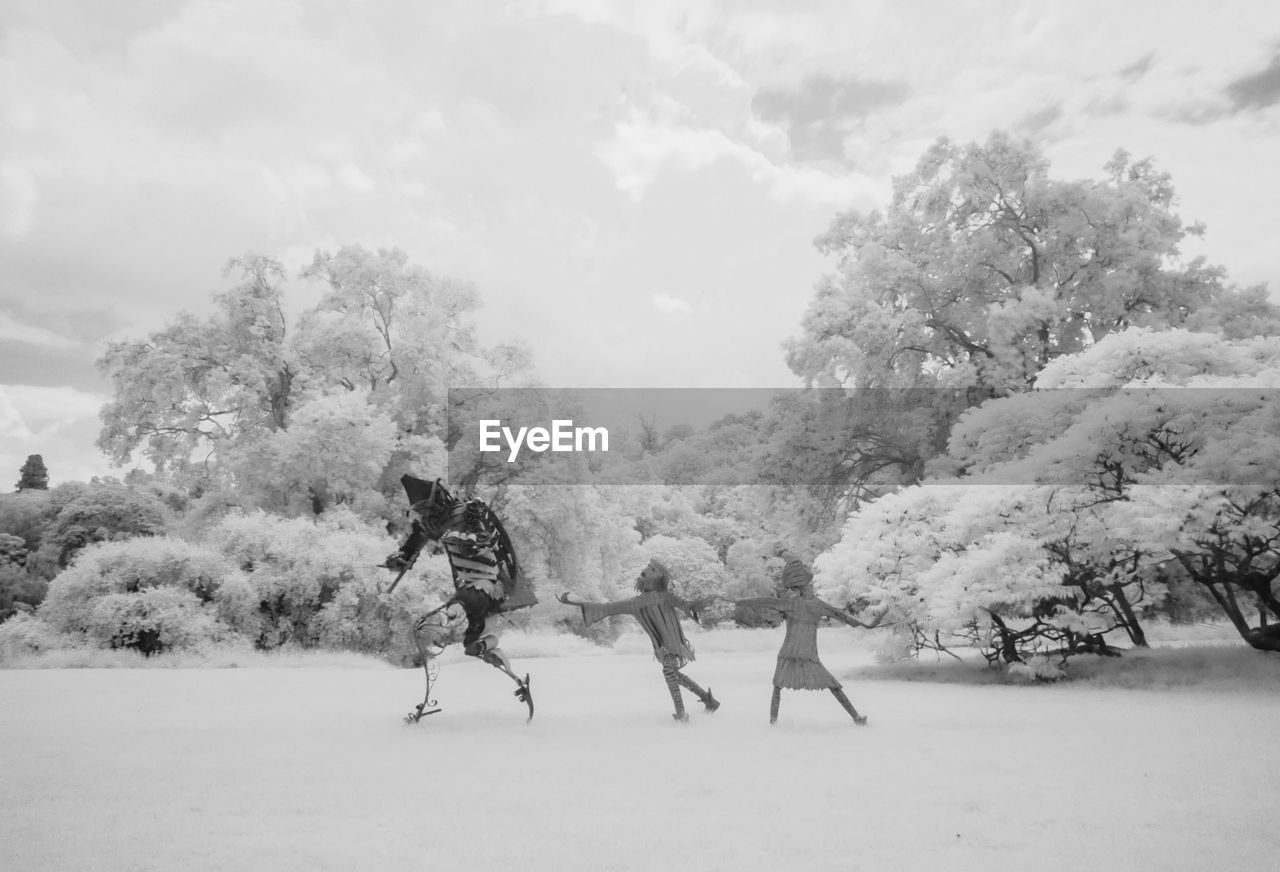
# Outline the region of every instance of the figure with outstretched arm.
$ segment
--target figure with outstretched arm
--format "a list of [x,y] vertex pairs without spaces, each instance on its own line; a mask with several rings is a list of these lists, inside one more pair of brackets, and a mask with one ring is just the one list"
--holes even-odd
[[423,701],[406,719],[414,723],[437,710],[430,696],[438,664],[435,658],[465,621],[462,640],[465,654],[477,658],[502,672],[517,685],[513,695],[527,707],[529,721],[533,718],[534,708],[529,676],[520,677],[499,645],[498,634],[489,621],[516,609],[527,607],[537,602],[529,581],[522,573],[509,536],[497,515],[482,500],[456,498],[437,479],[432,483],[407,474],[401,478],[414,515],[411,532],[399,549],[388,556],[381,566],[399,572],[387,591],[388,595],[413,565],[422,551],[447,555],[456,592],[443,605],[424,616],[415,626],[415,639],[427,674],[427,692]]
[[782,689],[811,690],[829,690],[857,725],[867,725],[867,718],[857,712],[839,682],[820,661],[817,648],[817,629],[822,617],[834,618],[852,627],[874,628],[880,621],[864,624],[845,612],[816,598],[813,591],[812,573],[798,560],[790,560],[783,569],[782,586],[789,596],[753,598],[735,601],[738,606],[770,609],[782,613],[786,623],[786,634],[777,658],[770,710],[770,724],[777,723]]
[[611,615],[630,615],[636,618],[652,643],[655,657],[662,666],[662,672],[675,707],[674,719],[682,724],[688,721],[680,687],[688,688],[702,703],[707,712],[714,712],[720,705],[709,688],[705,690],[681,671],[696,658],[693,649],[682,631],[676,609],[680,608],[696,620],[705,600],[686,601],[670,591],[669,572],[659,561],[653,559],[640,573],[635,584],[638,596],[625,600],[608,603],[587,603],[571,599],[568,593],[562,593],[559,598],[562,603],[581,607],[585,624],[589,625]]

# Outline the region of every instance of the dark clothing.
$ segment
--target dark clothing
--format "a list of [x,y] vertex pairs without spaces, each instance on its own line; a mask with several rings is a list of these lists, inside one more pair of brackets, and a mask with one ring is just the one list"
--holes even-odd
[[463,586],[458,589],[450,601],[462,605],[468,622],[463,641],[465,646],[469,648],[485,634],[487,616],[498,613],[498,601],[482,590],[469,586]]

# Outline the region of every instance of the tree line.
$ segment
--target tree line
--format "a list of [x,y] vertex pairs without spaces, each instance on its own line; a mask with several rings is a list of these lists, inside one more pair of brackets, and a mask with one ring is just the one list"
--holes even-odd
[[[729,416],[705,428],[645,426],[621,451],[623,461],[663,486],[593,487],[513,484],[478,457],[457,484],[491,502],[505,518],[527,567],[547,595],[565,588],[584,598],[622,595],[636,567],[658,556],[690,592],[746,596],[770,592],[785,553],[814,561],[823,596],[887,615],[900,657],[976,644],[994,662],[1050,674],[1074,653],[1115,653],[1115,638],[1141,646],[1150,618],[1224,616],[1255,647],[1278,648],[1275,579],[1280,572],[1280,489],[1274,462],[1279,313],[1263,287],[1233,287],[1222,268],[1180,256],[1180,246],[1204,228],[1181,221],[1169,175],[1120,151],[1095,179],[1058,180],[1035,145],[998,132],[979,144],[940,140],[900,179],[883,211],[839,213],[817,243],[832,264],[783,354],[805,386],[752,413]],[[291,321],[284,313],[281,263],[257,254],[233,259],[210,316],[181,315],[144,339],[112,343],[99,363],[114,387],[97,444],[118,464],[147,463],[121,480],[72,483],[0,496],[0,575],[6,592],[38,580],[21,595],[37,612],[0,632],[30,648],[73,637],[151,652],[236,637],[265,648],[291,643],[390,651],[402,645],[408,620],[448,589],[444,566],[434,564],[389,600],[379,596],[376,563],[404,522],[400,475],[441,476],[461,434],[449,430],[448,389],[484,392],[539,385],[527,347],[480,344],[473,321],[480,294],[468,283],[429,273],[398,250],[317,252],[301,276],[324,289],[320,302]],[[518,616],[523,623],[561,624],[559,609],[543,604]],[[710,619],[767,622],[769,616],[720,611]]]

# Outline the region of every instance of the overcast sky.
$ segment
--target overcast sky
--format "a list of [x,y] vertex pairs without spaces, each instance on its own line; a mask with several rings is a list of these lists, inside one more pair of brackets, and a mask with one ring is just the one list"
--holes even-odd
[[[525,0],[517,2],[112,0],[3,0],[0,20],[0,489],[10,489],[27,454],[43,453],[55,483],[110,471],[92,445],[107,387],[93,365],[108,339],[140,338],[182,310],[205,311],[228,258],[251,251],[280,257],[295,272],[316,251],[350,243],[405,249],[420,266],[476,283],[485,303],[478,322],[485,343],[522,339],[534,350],[539,376],[556,386],[793,386],[779,344],[795,332],[818,277],[829,268],[811,244],[839,210],[876,208],[936,136],[972,142],[1001,127],[1040,141],[1060,178],[1095,177],[1118,146],[1172,173],[1184,219],[1206,223],[1208,236],[1191,250],[1227,267],[1232,281],[1280,288],[1280,159],[1280,5],[1273,2],[756,2]],[[295,309],[315,301],[319,289],[297,281],[288,288]]]

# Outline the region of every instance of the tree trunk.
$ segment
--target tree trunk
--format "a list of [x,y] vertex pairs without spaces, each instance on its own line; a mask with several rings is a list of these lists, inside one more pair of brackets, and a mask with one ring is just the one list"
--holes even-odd
[[1000,641],[997,649],[1001,660],[1007,663],[1023,662],[1023,659],[1017,649],[1015,634],[1011,632],[1001,618],[987,608],[988,615],[990,615],[999,635]]
[[1280,625],[1273,624],[1249,631],[1244,637],[1246,642],[1256,649],[1260,650],[1280,652]]
[[1120,584],[1115,584],[1109,587],[1121,614],[1122,624],[1131,641],[1135,647],[1149,648],[1145,634]]

